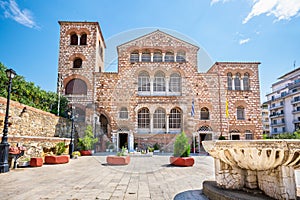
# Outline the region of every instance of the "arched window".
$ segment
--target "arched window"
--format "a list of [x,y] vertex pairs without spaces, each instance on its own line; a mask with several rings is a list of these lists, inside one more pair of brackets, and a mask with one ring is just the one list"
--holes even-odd
[[71,94],[76,95],[87,95],[87,86],[85,82],[83,80],[79,79],[73,79],[69,81],[66,86],[65,94],[67,95]]
[[82,68],[82,59],[80,58],[76,58],[73,63],[73,68]]
[[180,74],[174,73],[172,74],[171,74],[170,78],[169,87],[169,91],[172,92],[181,92],[181,78]]
[[162,53],[160,51],[156,51],[155,53],[154,51],[153,58],[153,62],[162,62]]
[[78,38],[77,33],[76,35],[75,33],[71,35],[71,45],[78,45]]
[[177,129],[181,128],[181,115],[182,115],[180,110],[176,108],[173,108],[170,113],[169,118],[169,128]]
[[153,90],[157,92],[161,92],[165,91],[165,76],[163,72],[160,71],[156,73],[154,78],[153,89]]
[[237,120],[245,120],[245,110],[243,106],[238,106],[237,109]]
[[80,45],[86,45],[87,43],[87,34],[82,34],[80,38]]
[[143,108],[139,110],[138,113],[138,128],[150,128],[150,114],[148,109],[147,108]]
[[131,63],[138,62],[139,62],[139,52],[137,51],[133,51],[130,55],[130,61]]
[[150,62],[151,60],[151,56],[150,52],[146,50],[146,52],[145,50],[142,54],[142,62]]
[[203,120],[209,120],[209,109],[207,107],[203,107],[202,109],[201,107],[200,119]]
[[177,53],[176,58],[176,62],[186,62],[186,56],[184,51],[180,51],[178,52]]
[[155,110],[153,117],[153,128],[159,129],[163,129],[166,128],[165,123],[165,111],[161,108],[159,108]]
[[232,90],[232,73],[227,73],[227,88],[228,90]]
[[145,92],[150,91],[150,77],[148,73],[149,72],[143,71],[139,74],[138,79],[138,91]]
[[122,119],[128,119],[128,111],[126,107],[122,107],[119,112],[119,118]]
[[174,53],[172,52],[166,52],[165,57],[165,62],[174,62]]
[[245,73],[243,79],[243,90],[250,90],[249,83],[249,73]]
[[241,90],[241,86],[240,79],[241,76],[240,73],[236,73],[234,80],[235,88],[235,90]]

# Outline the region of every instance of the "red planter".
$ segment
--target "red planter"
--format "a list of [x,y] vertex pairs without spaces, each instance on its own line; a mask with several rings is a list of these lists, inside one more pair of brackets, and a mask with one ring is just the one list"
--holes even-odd
[[92,150],[80,150],[81,157],[82,156],[91,156],[92,154]]
[[38,157],[36,158],[31,158],[30,161],[30,166],[33,167],[41,167],[43,164],[43,158]]
[[195,165],[194,164],[194,158],[190,157],[177,157],[171,156],[170,158],[170,162],[172,165],[179,166],[187,167]]
[[107,156],[106,158],[107,164],[112,165],[128,165],[130,161],[130,156]]
[[68,163],[70,159],[69,155],[62,155],[58,156],[54,155],[55,156],[45,156],[45,163],[48,164],[59,164]]

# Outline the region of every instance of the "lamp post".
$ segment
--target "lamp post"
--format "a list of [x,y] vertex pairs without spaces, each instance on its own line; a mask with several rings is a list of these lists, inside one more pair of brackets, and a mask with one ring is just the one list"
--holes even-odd
[[8,136],[8,124],[9,112],[10,96],[12,84],[12,79],[15,77],[16,73],[15,71],[11,69],[8,69],[5,71],[9,81],[7,92],[8,92],[7,97],[6,111],[4,124],[2,140],[0,144],[0,173],[4,173],[9,171],[8,159],[9,149]]
[[70,115],[71,123],[71,138],[69,146],[69,152],[70,158],[73,158],[73,155],[72,154],[74,150],[73,136],[74,134],[74,123],[75,117],[77,117],[74,112],[75,112],[75,108],[76,107],[72,106],[71,111],[68,112],[69,117]]

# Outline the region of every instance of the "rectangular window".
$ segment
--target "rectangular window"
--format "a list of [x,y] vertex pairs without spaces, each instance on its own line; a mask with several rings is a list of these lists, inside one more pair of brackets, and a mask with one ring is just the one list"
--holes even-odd
[[246,133],[245,137],[246,135],[245,139],[248,140],[252,140],[253,138],[253,134],[251,133]]

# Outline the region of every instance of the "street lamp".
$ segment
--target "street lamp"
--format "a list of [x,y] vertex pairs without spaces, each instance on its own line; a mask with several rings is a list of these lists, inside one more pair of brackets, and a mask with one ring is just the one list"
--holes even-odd
[[12,79],[15,77],[16,73],[13,69],[8,69],[4,72],[6,72],[7,77],[9,80],[9,82],[7,92],[8,92],[7,97],[6,111],[4,124],[2,140],[0,144],[0,173],[4,173],[9,171],[8,159],[9,151],[9,143],[7,142],[8,140],[8,124],[9,112],[10,96],[12,84]]
[[73,155],[72,154],[74,150],[73,136],[74,132],[74,121],[77,116],[76,114],[75,116],[75,108],[76,107],[72,106],[71,111],[68,112],[68,114],[70,118],[72,123],[71,126],[71,138],[69,146],[69,152],[70,158],[73,158]]

